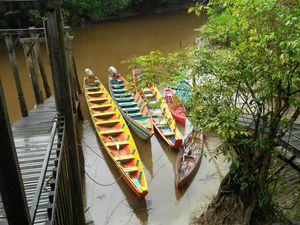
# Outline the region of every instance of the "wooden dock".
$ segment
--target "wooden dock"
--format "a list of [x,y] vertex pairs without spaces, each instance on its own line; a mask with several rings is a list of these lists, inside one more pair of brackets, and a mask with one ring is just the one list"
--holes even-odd
[[[280,153],[279,158],[290,164],[293,168],[300,172],[300,123],[296,122],[294,122],[290,131],[289,129],[282,138],[278,141],[278,145],[283,147],[283,148],[288,150],[288,154],[282,151],[278,152]],[[250,129],[253,129],[253,121],[250,115],[246,114],[245,114],[239,118],[239,122],[244,125]]]
[[[25,190],[27,202],[29,209],[31,209],[35,192],[36,191],[46,152],[49,141],[51,130],[56,113],[55,101],[53,97],[52,97],[44,102],[44,104],[39,105],[30,112],[28,117],[23,117],[14,124],[12,126],[13,135],[20,167]],[[47,209],[49,202],[49,190],[50,192],[49,184],[44,183],[39,202],[34,224],[44,224],[48,219]],[[56,156],[55,146],[51,154],[46,175],[46,180],[51,178],[52,170],[54,167],[54,160]],[[5,214],[1,198],[0,200],[0,225],[7,224],[5,218]],[[54,141],[54,145],[57,139]]]

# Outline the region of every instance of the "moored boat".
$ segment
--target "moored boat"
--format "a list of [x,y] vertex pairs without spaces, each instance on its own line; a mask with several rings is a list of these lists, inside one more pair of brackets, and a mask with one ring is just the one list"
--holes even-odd
[[108,92],[101,82],[97,79],[91,82],[89,77],[85,77],[83,86],[85,92],[85,96],[91,118],[98,136],[108,154],[115,164],[127,184],[139,198],[143,198],[148,193],[148,188],[142,164],[134,141],[129,129],[118,108],[115,104]]
[[109,76],[109,90],[113,98],[124,118],[132,128],[139,137],[145,140],[149,139],[154,133],[153,122],[149,111],[146,104],[141,96],[137,93],[135,94],[128,89],[128,83],[126,79],[122,76],[118,75],[117,79]]
[[[167,143],[171,147],[175,149],[180,147],[182,144],[182,138],[177,128],[176,123],[173,118],[164,99],[158,89],[154,86],[148,88],[144,88],[140,94],[147,103],[148,108],[150,113],[153,120],[154,126],[160,135]],[[135,80],[142,79],[142,76],[139,69],[134,69],[132,72]]]
[[177,128],[176,123],[173,118],[164,100],[164,99],[161,94],[157,88],[152,86],[153,87],[143,89],[143,93],[141,94],[146,101],[148,105],[148,108],[154,123],[154,126],[163,139],[167,142],[170,147],[175,148],[179,148],[182,144],[182,138]]
[[186,110],[184,106],[176,94],[171,89],[167,88],[164,90],[164,94],[166,102],[174,119],[179,123],[183,125],[185,125],[186,119]]
[[197,131],[193,130],[188,136],[185,140],[177,156],[176,162],[175,173],[175,183],[177,188],[182,188],[188,183],[192,181],[198,170],[200,166],[203,153],[204,143],[204,135],[202,129],[201,131]]

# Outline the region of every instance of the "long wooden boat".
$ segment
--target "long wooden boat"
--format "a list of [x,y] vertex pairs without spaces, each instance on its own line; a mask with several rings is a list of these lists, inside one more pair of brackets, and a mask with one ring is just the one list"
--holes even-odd
[[185,184],[186,184],[192,181],[198,170],[200,166],[203,153],[204,143],[204,135],[202,130],[196,132],[194,129],[188,136],[185,140],[183,145],[177,156],[175,171],[175,183],[177,188],[183,188]]
[[167,88],[164,90],[164,94],[166,102],[169,108],[172,115],[177,122],[183,125],[185,125],[186,119],[186,110],[184,106],[176,94],[171,89]]
[[149,139],[154,133],[153,122],[149,111],[146,104],[141,96],[137,93],[135,94],[128,90],[128,82],[123,76],[119,75],[117,79],[113,79],[110,75],[109,78],[109,90],[113,98],[124,118],[132,128],[139,137],[145,140]]
[[177,128],[176,123],[173,118],[167,106],[163,97],[159,91],[156,87],[152,86],[153,87],[143,89],[143,93],[141,94],[146,101],[148,105],[148,108],[154,123],[154,126],[163,139],[167,142],[170,147],[175,148],[179,148],[182,144],[182,138]]
[[120,172],[124,180],[139,198],[143,198],[148,192],[148,188],[142,164],[134,141],[129,129],[118,108],[115,104],[108,92],[101,82],[99,80],[90,84],[85,76],[83,86],[84,88],[86,101],[88,106],[91,118],[98,136],[108,154],[111,158]]
[[[170,147],[175,148],[179,148],[182,144],[182,138],[177,128],[176,123],[173,118],[166,104],[164,99],[158,89],[154,86],[143,89],[141,95],[147,103],[149,111],[154,122],[154,126],[163,139],[165,140]],[[133,69],[132,72],[133,78],[137,83],[139,79],[142,79],[142,74],[140,69]]]

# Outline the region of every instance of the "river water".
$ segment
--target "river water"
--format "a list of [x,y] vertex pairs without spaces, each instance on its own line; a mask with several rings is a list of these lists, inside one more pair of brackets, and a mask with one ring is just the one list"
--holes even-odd
[[[148,141],[142,141],[133,133],[144,168],[149,188],[149,193],[144,200],[138,200],[122,179],[120,179],[120,175],[97,139],[95,132],[89,118],[86,106],[82,100],[82,108],[85,119],[82,124],[82,148],[85,156],[86,186],[86,212],[89,216],[88,220],[98,225],[107,224],[147,224],[160,225],[176,224],[181,225],[189,223],[195,212],[199,213],[207,204],[216,193],[220,182],[227,170],[228,165],[221,156],[216,159],[211,159],[211,151],[221,144],[219,139],[212,136],[207,136],[205,150],[207,157],[203,158],[199,171],[191,184],[183,191],[176,190],[174,183],[174,168],[176,157],[176,152],[168,148],[157,133]],[[112,64],[123,74],[128,74],[127,65],[121,64],[121,61],[158,49],[166,53],[182,49],[193,44],[195,39],[198,34],[194,29],[198,28],[205,22],[206,18],[188,14],[184,10],[160,15],[129,18],[105,22],[74,29],[74,39],[72,43],[80,81],[82,81],[84,69],[89,66],[100,78],[107,87],[107,68]],[[0,49],[0,70],[8,107],[9,115],[12,123],[21,116],[13,77],[6,52]],[[30,110],[34,107],[34,99],[31,84],[27,74],[25,62],[22,56],[24,52],[20,50],[16,52],[21,75],[21,80],[27,105]],[[184,136],[190,131],[188,123],[186,127],[179,127]],[[44,61],[48,61],[45,46],[42,45]],[[51,83],[49,66],[45,69]]]

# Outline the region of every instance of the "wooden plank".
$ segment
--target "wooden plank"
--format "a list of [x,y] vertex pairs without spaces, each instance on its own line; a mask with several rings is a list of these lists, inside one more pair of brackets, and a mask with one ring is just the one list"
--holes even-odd
[[34,63],[34,53],[27,42],[23,44],[24,53],[28,70],[32,85],[36,102],[36,104],[41,104],[43,101],[42,97],[42,93],[40,89],[37,74]]
[[30,225],[30,218],[25,195],[23,183],[21,175],[15,147],[8,115],[1,81],[0,79],[0,122],[1,126],[0,133],[0,174],[0,189],[8,223],[11,225]]
[[[39,37],[33,37],[29,38],[21,38],[19,39],[20,43],[24,44],[25,43],[31,43],[29,44],[36,43],[43,43],[47,40],[43,37],[41,38]],[[29,31],[31,34],[35,34],[33,33],[32,33]]]
[[13,46],[12,37],[10,36],[5,36],[5,41],[7,50],[9,57],[10,62],[12,66],[13,75],[14,75],[15,82],[17,89],[20,107],[22,114],[23,118],[24,117],[28,116],[28,111],[26,103],[24,96],[20,78],[18,67],[17,60]]
[[[53,123],[53,119],[56,115],[55,102],[53,97],[49,98],[45,102],[34,109],[29,113],[28,117],[25,117],[15,122],[12,127],[13,134],[16,145],[16,149],[20,165],[21,172],[24,184],[27,201],[29,207],[32,205],[34,193],[38,185],[38,181],[43,163],[46,150],[48,145],[50,134],[50,129]],[[35,219],[35,224],[40,222],[44,224],[48,219],[47,210],[45,204],[48,204],[48,190],[46,189],[42,191],[37,213]],[[56,157],[55,147],[51,153],[49,165],[46,175],[47,178],[51,176],[54,165],[54,160]]]

